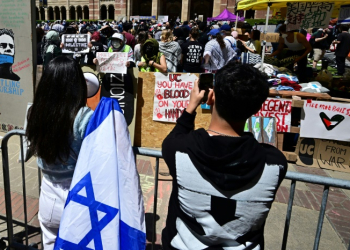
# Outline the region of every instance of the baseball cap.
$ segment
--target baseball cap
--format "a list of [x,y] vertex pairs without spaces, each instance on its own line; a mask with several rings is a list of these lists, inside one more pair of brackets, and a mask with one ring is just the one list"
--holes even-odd
[[221,30],[227,31],[231,31],[231,29],[230,25],[226,24],[225,24],[221,26],[220,29]]
[[218,34],[219,32],[220,34],[220,30],[218,29],[213,29],[206,35],[210,35],[214,36]]

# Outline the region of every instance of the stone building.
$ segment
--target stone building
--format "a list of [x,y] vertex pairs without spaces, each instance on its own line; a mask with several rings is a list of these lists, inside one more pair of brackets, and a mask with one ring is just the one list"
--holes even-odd
[[[208,17],[217,16],[226,8],[231,12],[235,11],[236,0],[47,0],[47,8],[41,7],[38,0],[36,0],[36,14],[37,20],[66,20],[89,19],[108,19],[119,20],[124,17],[137,16],[149,16],[168,15],[170,19],[175,19],[179,16],[183,20],[188,20],[193,19],[197,16],[203,15],[203,21]],[[254,17],[254,12],[252,13],[248,13],[248,17]],[[263,16],[257,18],[264,18],[264,14]]]

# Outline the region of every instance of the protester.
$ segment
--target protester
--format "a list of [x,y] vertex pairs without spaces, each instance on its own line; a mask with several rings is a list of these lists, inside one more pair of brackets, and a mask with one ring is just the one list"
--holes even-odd
[[208,33],[209,39],[210,41],[205,45],[204,54],[204,58],[205,62],[204,66],[205,72],[210,72],[214,73],[218,70],[225,66],[230,60],[232,60],[235,55],[235,53],[228,41],[224,41],[219,29],[213,29]]
[[336,58],[337,70],[337,75],[338,75],[342,76],[345,72],[345,60],[348,55],[350,51],[350,34],[348,33],[349,27],[346,25],[340,25],[339,30],[342,32],[337,36],[337,40],[333,42],[333,44],[337,44],[335,54]]
[[137,64],[141,72],[159,72],[166,73],[167,71],[166,57],[159,51],[159,45],[156,39],[147,39],[141,48],[141,56],[142,54],[141,60],[142,61]]
[[313,48],[313,53],[314,51],[313,58],[313,71],[317,71],[317,68],[316,68],[318,61],[320,61],[324,56],[327,49],[329,49],[330,45],[328,42],[328,37],[329,29],[327,28],[323,29],[318,29],[318,31],[312,35],[309,41],[310,44]]
[[96,67],[94,63],[93,62],[96,57],[96,53],[99,52],[105,52],[104,47],[102,43],[100,43],[100,33],[96,31],[91,35],[91,47],[89,53],[82,55],[81,61],[81,65],[91,67],[95,72]]
[[161,37],[161,41],[159,44],[159,51],[164,54],[165,58],[166,58],[167,70],[169,72],[177,72],[177,68],[178,64],[181,59],[181,48],[180,46],[177,42],[173,41],[173,36],[171,30],[163,30],[162,33]]
[[[126,63],[126,67],[134,67],[135,63],[134,60],[134,56],[132,48],[128,45],[126,43],[124,35],[119,33],[114,33],[111,38],[111,46],[109,47],[108,52],[125,52],[128,54],[128,58]],[[92,60],[94,64],[98,64],[98,59],[96,58]]]
[[[296,57],[294,61],[298,65],[299,81],[304,78],[305,72],[307,65],[307,55],[311,52],[312,48],[310,44],[306,39],[305,36],[300,33],[296,32],[286,32],[286,25],[284,24],[279,29],[281,36],[279,39],[279,45],[278,50],[269,55],[272,57],[281,53],[285,45],[288,47],[288,51],[285,57],[289,57],[294,56]],[[288,68],[293,72],[293,63]]]
[[42,171],[44,177],[42,182],[39,203],[39,212],[38,216],[42,230],[43,242],[43,249],[48,250],[53,249],[58,231],[61,218],[67,196],[82,142],[84,137],[87,125],[93,113],[86,105],[87,97],[87,87],[83,73],[78,64],[73,59],[63,56],[59,56],[48,62],[36,90],[33,105],[29,112],[26,136],[29,142],[29,150],[37,156],[37,162],[38,166]]
[[53,59],[61,55],[62,53],[61,45],[61,41],[59,36],[59,32],[58,32],[54,30],[50,30],[44,37],[42,41],[41,49],[43,61],[44,69],[45,69],[49,62]]
[[200,32],[200,35],[198,40],[201,44],[205,46],[208,41],[209,36],[208,35],[207,33],[210,31],[205,22],[201,22],[203,23],[200,23],[198,27]]
[[187,43],[182,44],[181,48],[182,50],[182,55],[181,59],[183,66],[183,72],[200,73],[202,72],[201,66],[203,55],[204,50],[204,46],[200,43],[197,40],[199,36],[199,32],[198,28],[192,28],[189,35],[190,39]]
[[141,61],[141,48],[145,41],[149,38],[148,36],[148,32],[144,31],[140,31],[138,35],[138,43],[135,45],[134,50],[134,57],[136,64]]
[[196,81],[190,95],[189,105],[184,111],[173,130],[165,139],[162,146],[163,156],[173,180],[172,192],[170,198],[165,228],[162,233],[162,246],[164,250],[173,249],[264,249],[264,228],[267,217],[278,188],[286,174],[287,168],[287,161],[283,154],[276,148],[267,144],[259,144],[252,134],[244,132],[244,127],[247,119],[257,113],[268,96],[269,90],[267,82],[267,77],[252,66],[230,63],[215,73],[215,84],[214,89],[209,89],[207,104],[211,106],[211,121],[207,130],[201,128],[194,131],[194,124],[197,107],[201,104],[205,91],[198,88],[198,81]]
[[256,30],[252,30],[249,36],[250,39],[246,42],[244,42],[242,43],[246,49],[248,53],[261,54],[261,46],[260,35],[260,31]]
[[122,34],[124,35],[126,42],[126,44],[130,46],[132,50],[133,48],[134,50],[135,43],[136,45],[135,37],[131,34],[128,32],[131,28],[131,25],[128,23],[123,23],[122,26],[123,30]]

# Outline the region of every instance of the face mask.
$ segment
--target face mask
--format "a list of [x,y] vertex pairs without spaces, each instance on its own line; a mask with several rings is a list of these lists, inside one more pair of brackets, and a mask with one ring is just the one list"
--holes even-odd
[[115,49],[119,49],[121,47],[121,43],[118,41],[112,41],[112,45]]
[[14,57],[12,56],[0,54],[0,64],[11,63],[12,65],[14,61]]
[[282,34],[282,38],[287,38],[288,34]]
[[210,35],[208,38],[208,40],[209,42],[212,38]]
[[147,46],[145,49],[145,53],[149,59],[150,58],[153,56],[153,50],[152,46]]

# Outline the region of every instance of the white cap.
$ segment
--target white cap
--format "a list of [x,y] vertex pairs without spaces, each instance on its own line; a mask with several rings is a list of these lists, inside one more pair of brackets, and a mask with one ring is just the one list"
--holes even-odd
[[99,81],[96,75],[90,72],[85,72],[84,75],[86,81],[87,87],[87,97],[90,98],[96,95],[99,89]]
[[122,40],[123,42],[124,40],[124,35],[120,33],[114,33],[111,38],[113,39],[113,38]]

